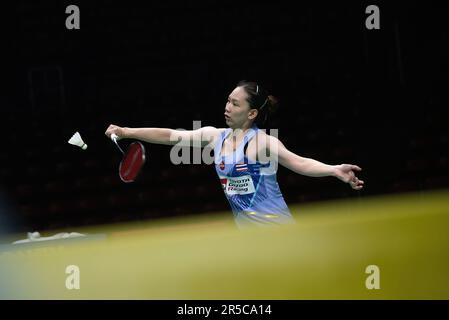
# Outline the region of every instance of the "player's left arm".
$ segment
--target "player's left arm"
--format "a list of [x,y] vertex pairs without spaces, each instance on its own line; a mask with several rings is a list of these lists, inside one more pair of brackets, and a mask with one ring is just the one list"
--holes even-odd
[[329,165],[310,158],[302,157],[292,152],[286,148],[280,140],[275,137],[267,135],[267,147],[269,151],[270,157],[280,164],[296,173],[307,176],[314,177],[334,176],[346,183],[349,183],[353,189],[358,190],[363,189],[364,181],[358,179],[355,173],[357,171],[361,171],[361,168],[356,165],[349,164]]

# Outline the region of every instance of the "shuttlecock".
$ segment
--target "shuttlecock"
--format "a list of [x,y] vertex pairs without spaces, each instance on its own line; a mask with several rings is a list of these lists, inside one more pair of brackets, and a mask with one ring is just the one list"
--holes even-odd
[[78,146],[84,150],[88,149],[87,148],[87,144],[85,144],[80,135],[79,132],[77,132],[69,139],[68,143],[73,145]]

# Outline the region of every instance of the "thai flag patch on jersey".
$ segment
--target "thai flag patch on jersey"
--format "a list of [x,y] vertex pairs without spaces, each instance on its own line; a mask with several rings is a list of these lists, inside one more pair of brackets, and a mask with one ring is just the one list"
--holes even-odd
[[237,164],[235,165],[236,171],[247,171],[248,169],[248,165],[244,163],[242,164]]

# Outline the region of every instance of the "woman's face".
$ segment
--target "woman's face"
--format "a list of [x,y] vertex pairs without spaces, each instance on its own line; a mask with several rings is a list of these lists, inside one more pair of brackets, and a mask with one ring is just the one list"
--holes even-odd
[[257,115],[257,109],[251,109],[247,101],[247,94],[243,88],[244,87],[236,87],[231,93],[228,98],[225,109],[225,116],[226,124],[231,128],[236,129],[234,128],[250,127],[252,122]]

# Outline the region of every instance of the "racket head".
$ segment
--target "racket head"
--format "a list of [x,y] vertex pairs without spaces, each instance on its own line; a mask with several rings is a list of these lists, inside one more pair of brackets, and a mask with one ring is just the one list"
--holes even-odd
[[146,160],[145,149],[142,143],[137,141],[130,144],[127,150],[124,154],[121,162],[119,168],[119,175],[121,180],[126,183],[130,183],[135,181],[139,174]]

